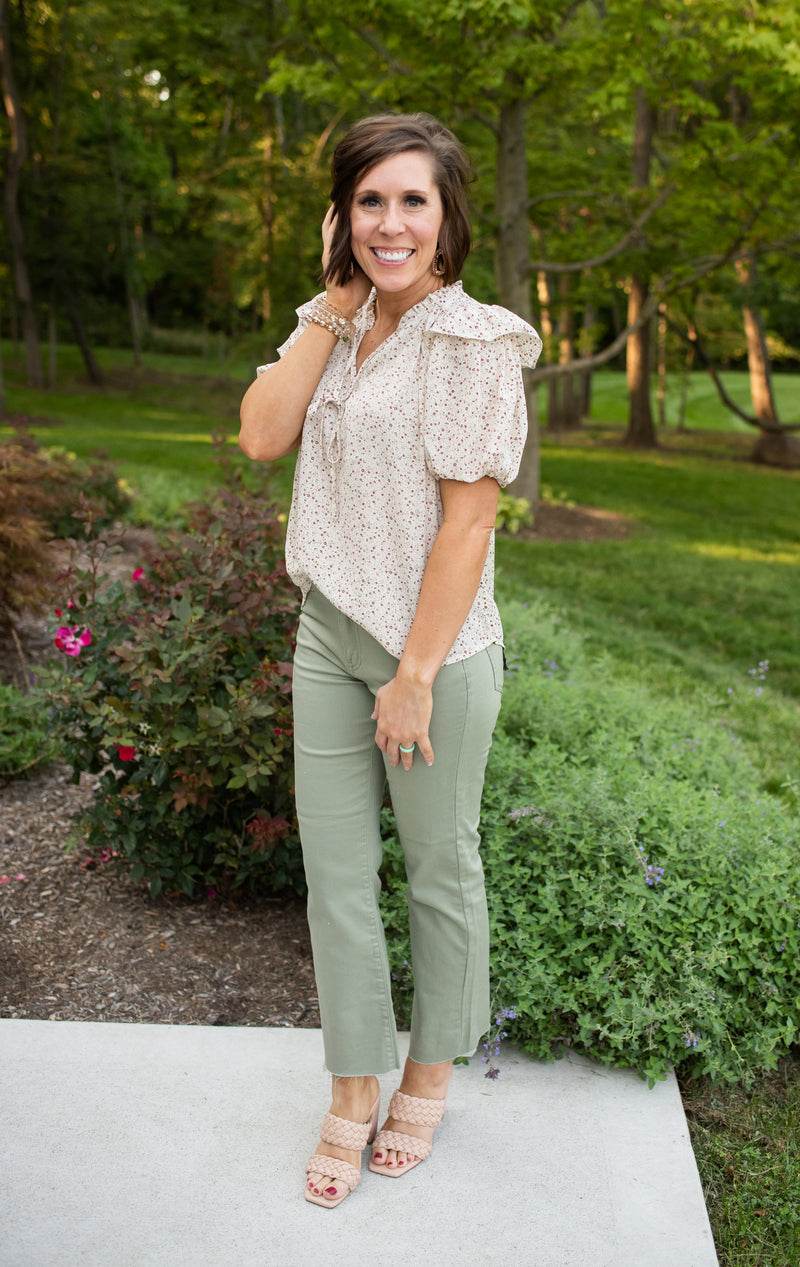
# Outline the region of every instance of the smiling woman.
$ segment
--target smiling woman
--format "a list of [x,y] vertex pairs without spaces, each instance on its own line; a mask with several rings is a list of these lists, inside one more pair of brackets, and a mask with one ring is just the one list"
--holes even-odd
[[250,458],[272,461],[300,445],[286,545],[287,569],[304,596],[294,666],[295,792],[309,895],[308,909],[327,1065],[333,1076],[333,1102],[308,1169],[307,1200],[332,1209],[359,1183],[360,1150],[375,1136],[380,1096],[378,1076],[398,1067],[398,1046],[384,933],[378,907],[381,803],[388,782],[406,865],[415,987],[409,1054],[369,1168],[389,1178],[405,1174],[429,1154],[456,1057],[473,1052],[489,1020],[488,921],[478,826],[484,772],[503,685],[502,629],[493,596],[493,530],[500,487],[514,479],[525,440],[526,415],[521,366],[535,364],[542,343],[530,326],[510,312],[473,301],[457,280],[470,244],[465,195],[472,168],[455,136],[427,114],[362,119],[334,152],[332,201],[322,227],[325,292],[298,309],[299,325],[244,397],[240,444]]

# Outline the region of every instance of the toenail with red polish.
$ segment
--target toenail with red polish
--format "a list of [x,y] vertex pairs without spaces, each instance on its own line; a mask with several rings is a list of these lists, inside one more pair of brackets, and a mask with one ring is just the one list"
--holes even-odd
[[325,1188],[325,1194],[331,1196],[337,1195],[337,1189],[333,1187]]

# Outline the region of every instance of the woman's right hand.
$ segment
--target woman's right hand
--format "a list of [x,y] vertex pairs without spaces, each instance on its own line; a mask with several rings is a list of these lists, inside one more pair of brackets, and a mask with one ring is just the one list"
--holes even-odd
[[[373,285],[358,265],[355,265],[352,278],[342,286],[332,282],[326,286],[327,300],[348,318],[352,318],[368,297]],[[323,252],[322,259],[323,270],[327,267],[335,225],[336,213],[332,204],[325,217],[322,227]]]

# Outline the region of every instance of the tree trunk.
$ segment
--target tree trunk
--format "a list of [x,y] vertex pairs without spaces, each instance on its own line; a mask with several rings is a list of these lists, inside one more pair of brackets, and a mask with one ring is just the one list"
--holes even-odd
[[[553,357],[554,329],[551,314],[551,298],[547,274],[541,270],[537,275],[537,287],[540,315],[540,332],[543,342],[542,355],[545,361],[551,361]],[[558,377],[548,379],[547,388],[547,424],[556,428],[559,424],[559,416],[560,406],[559,402]]]
[[[753,260],[736,261],[737,274],[746,294],[746,301],[743,305],[743,318],[747,344],[751,394],[755,418],[758,423],[775,425],[779,420],[773,392],[770,360],[761,311],[755,303],[747,302],[747,292],[754,289],[756,281],[756,266]],[[765,429],[760,432],[751,454],[751,460],[792,470],[800,467],[800,439],[788,433]]]
[[[562,273],[559,279],[559,296],[560,300],[559,321],[559,364],[567,365],[575,357],[574,334],[574,310],[571,300],[568,274]],[[575,388],[574,377],[571,373],[558,376],[561,384],[561,424],[564,429],[572,429],[579,426],[579,406]]]
[[19,211],[18,198],[20,178],[27,155],[27,141],[25,120],[14,76],[7,0],[0,0],[0,71],[5,111],[9,125],[11,141],[5,163],[4,200],[8,239],[12,257],[15,289],[21,308],[28,386],[42,389],[44,380],[34,301],[25,251],[24,231]]
[[103,385],[104,379],[89,342],[88,338],[75,297],[71,294],[66,301],[68,317],[77,343],[80,349],[90,382],[97,386]]
[[[528,322],[532,319],[531,288],[527,264],[530,258],[528,222],[528,193],[526,135],[526,102],[521,98],[517,98],[501,107],[496,168],[495,201],[498,223],[495,256],[495,271],[499,302]],[[539,431],[536,392],[531,374],[527,372],[523,374],[528,415],[528,438],[517,478],[510,487],[513,495],[528,498],[534,507],[538,504],[540,475],[539,470]]]
[[0,322],[0,425],[5,421],[5,396],[4,367],[2,341],[2,322]]
[[658,423],[659,427],[666,427],[667,418],[666,413],[667,363],[667,313],[666,304],[662,303],[659,307],[657,350],[657,403]]
[[687,349],[681,379],[678,413],[676,427],[678,431],[685,431],[686,409],[691,372],[693,367],[695,352],[694,346],[690,344]]
[[57,332],[55,308],[51,298],[48,315],[48,386],[51,391],[55,391],[57,380]]
[[[579,341],[579,351],[581,356],[588,356],[592,354],[594,341],[593,336],[593,328],[596,317],[596,312],[592,304],[586,303],[583,311]],[[591,415],[592,381],[592,369],[581,371],[578,381],[578,400],[579,416],[581,421],[590,419]]]
[[[747,345],[751,395],[755,417],[760,422],[776,423],[778,419],[772,384],[770,359],[760,310],[756,305],[745,302],[743,306],[743,318]],[[738,260],[736,264],[737,275],[746,293],[754,288],[756,278],[755,263],[749,260]]]
[[[639,447],[655,447],[657,443],[650,401],[650,323],[646,321],[628,338],[626,363],[629,407],[628,428],[624,438],[625,443]],[[635,121],[632,172],[632,184],[635,189],[645,189],[649,183],[650,164],[656,112],[648,102],[643,87],[637,86],[635,98]],[[629,280],[628,324],[637,319],[648,296],[649,288],[647,274],[637,270]]]

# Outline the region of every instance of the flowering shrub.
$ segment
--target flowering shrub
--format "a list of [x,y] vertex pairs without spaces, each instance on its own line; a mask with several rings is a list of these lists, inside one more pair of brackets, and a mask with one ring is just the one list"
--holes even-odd
[[164,889],[194,896],[241,887],[303,888],[302,866],[297,846],[292,794],[291,656],[299,601],[282,565],[282,527],[272,509],[254,496],[228,490],[212,505],[193,508],[195,531],[145,558],[127,583],[103,584],[98,563],[100,548],[89,545],[90,571],[70,577],[68,625],[59,611],[54,643],[60,654],[43,679],[62,753],[77,779],[82,771],[100,775],[94,802],[83,820],[87,845],[129,868],[133,881],[147,880],[153,895]]

